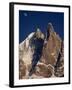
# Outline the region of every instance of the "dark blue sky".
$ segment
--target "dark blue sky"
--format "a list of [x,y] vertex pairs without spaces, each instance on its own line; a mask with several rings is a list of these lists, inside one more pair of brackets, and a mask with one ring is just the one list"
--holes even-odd
[[50,21],[53,25],[54,29],[59,35],[63,40],[64,36],[64,13],[59,12],[61,13],[55,12],[42,12],[38,11],[40,12],[36,11],[24,11],[20,10],[19,13],[19,43],[21,43],[28,35],[29,34],[32,32],[35,32],[37,26],[40,27],[41,31],[45,33],[46,33],[47,26]]

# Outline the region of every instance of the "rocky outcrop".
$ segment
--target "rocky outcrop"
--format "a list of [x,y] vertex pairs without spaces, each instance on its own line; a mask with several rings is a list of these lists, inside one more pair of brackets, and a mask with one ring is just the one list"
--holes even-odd
[[[19,63],[20,61],[19,66],[19,79],[28,79],[31,78],[29,79],[33,78],[31,79],[36,78],[45,78],[56,77],[54,78],[59,77],[63,77],[64,75],[64,45],[62,40],[56,32],[55,32],[53,27],[51,23],[48,23],[47,30],[47,31],[46,35],[43,34],[39,28],[38,28],[36,32],[31,33],[19,46],[19,60],[20,58]],[[30,75],[30,71],[32,70],[32,72]],[[42,40],[43,42],[43,43],[41,42]],[[37,50],[38,47],[38,51]],[[36,53],[38,52],[38,54]],[[35,64],[36,62],[36,66]],[[37,60],[38,59],[40,60]],[[36,67],[33,67],[34,66]]]
[[48,25],[49,28],[47,29],[47,33],[49,33],[49,39],[48,37],[46,41],[45,41],[42,53],[43,53],[42,56],[42,57],[41,61],[44,63],[48,65],[48,64],[55,65],[57,61],[58,53],[60,52],[61,46],[61,42],[62,42],[60,38],[56,33],[56,31],[55,33],[53,27],[50,22]]
[[56,64],[55,69],[55,73],[54,71],[55,76],[59,77],[63,77],[64,75],[64,45],[62,41],[61,46],[61,51],[59,53]]

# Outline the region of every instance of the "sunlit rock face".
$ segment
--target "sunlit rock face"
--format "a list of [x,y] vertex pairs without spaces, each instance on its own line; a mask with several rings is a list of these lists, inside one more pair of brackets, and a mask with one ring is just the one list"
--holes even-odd
[[20,42],[19,49],[19,79],[27,79],[42,78],[50,78],[63,77],[64,75],[64,46],[63,42],[60,37],[55,31],[52,24],[50,23],[48,23],[46,35],[43,34],[39,28],[37,28],[36,32],[33,32],[29,35],[28,36],[21,44]]
[[[49,35],[48,39],[47,37],[45,43],[44,44],[42,57],[43,59],[41,61],[46,64],[49,65],[47,64],[55,65],[57,61],[57,58],[61,48],[61,42],[62,42],[60,38],[56,33],[56,31],[55,33],[53,27],[51,23],[49,23],[48,26],[47,32]],[[47,34],[47,36],[48,36],[48,35]]]

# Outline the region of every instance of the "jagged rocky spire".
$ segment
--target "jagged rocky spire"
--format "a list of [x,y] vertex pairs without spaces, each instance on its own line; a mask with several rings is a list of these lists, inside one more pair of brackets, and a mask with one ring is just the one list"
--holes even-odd
[[47,41],[49,37],[51,32],[54,32],[54,29],[52,23],[48,23],[46,36]]
[[50,32],[54,31],[54,27],[53,27],[52,23],[48,23],[47,31],[48,30]]

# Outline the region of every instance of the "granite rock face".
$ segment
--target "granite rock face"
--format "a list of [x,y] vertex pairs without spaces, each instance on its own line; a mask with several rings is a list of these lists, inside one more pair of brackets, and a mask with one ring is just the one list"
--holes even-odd
[[32,32],[19,46],[19,79],[27,79],[42,78],[60,77],[64,77],[64,44],[62,40],[56,32],[55,32],[53,27],[51,23],[48,23],[46,35],[43,34],[39,28],[38,28],[36,32]]

